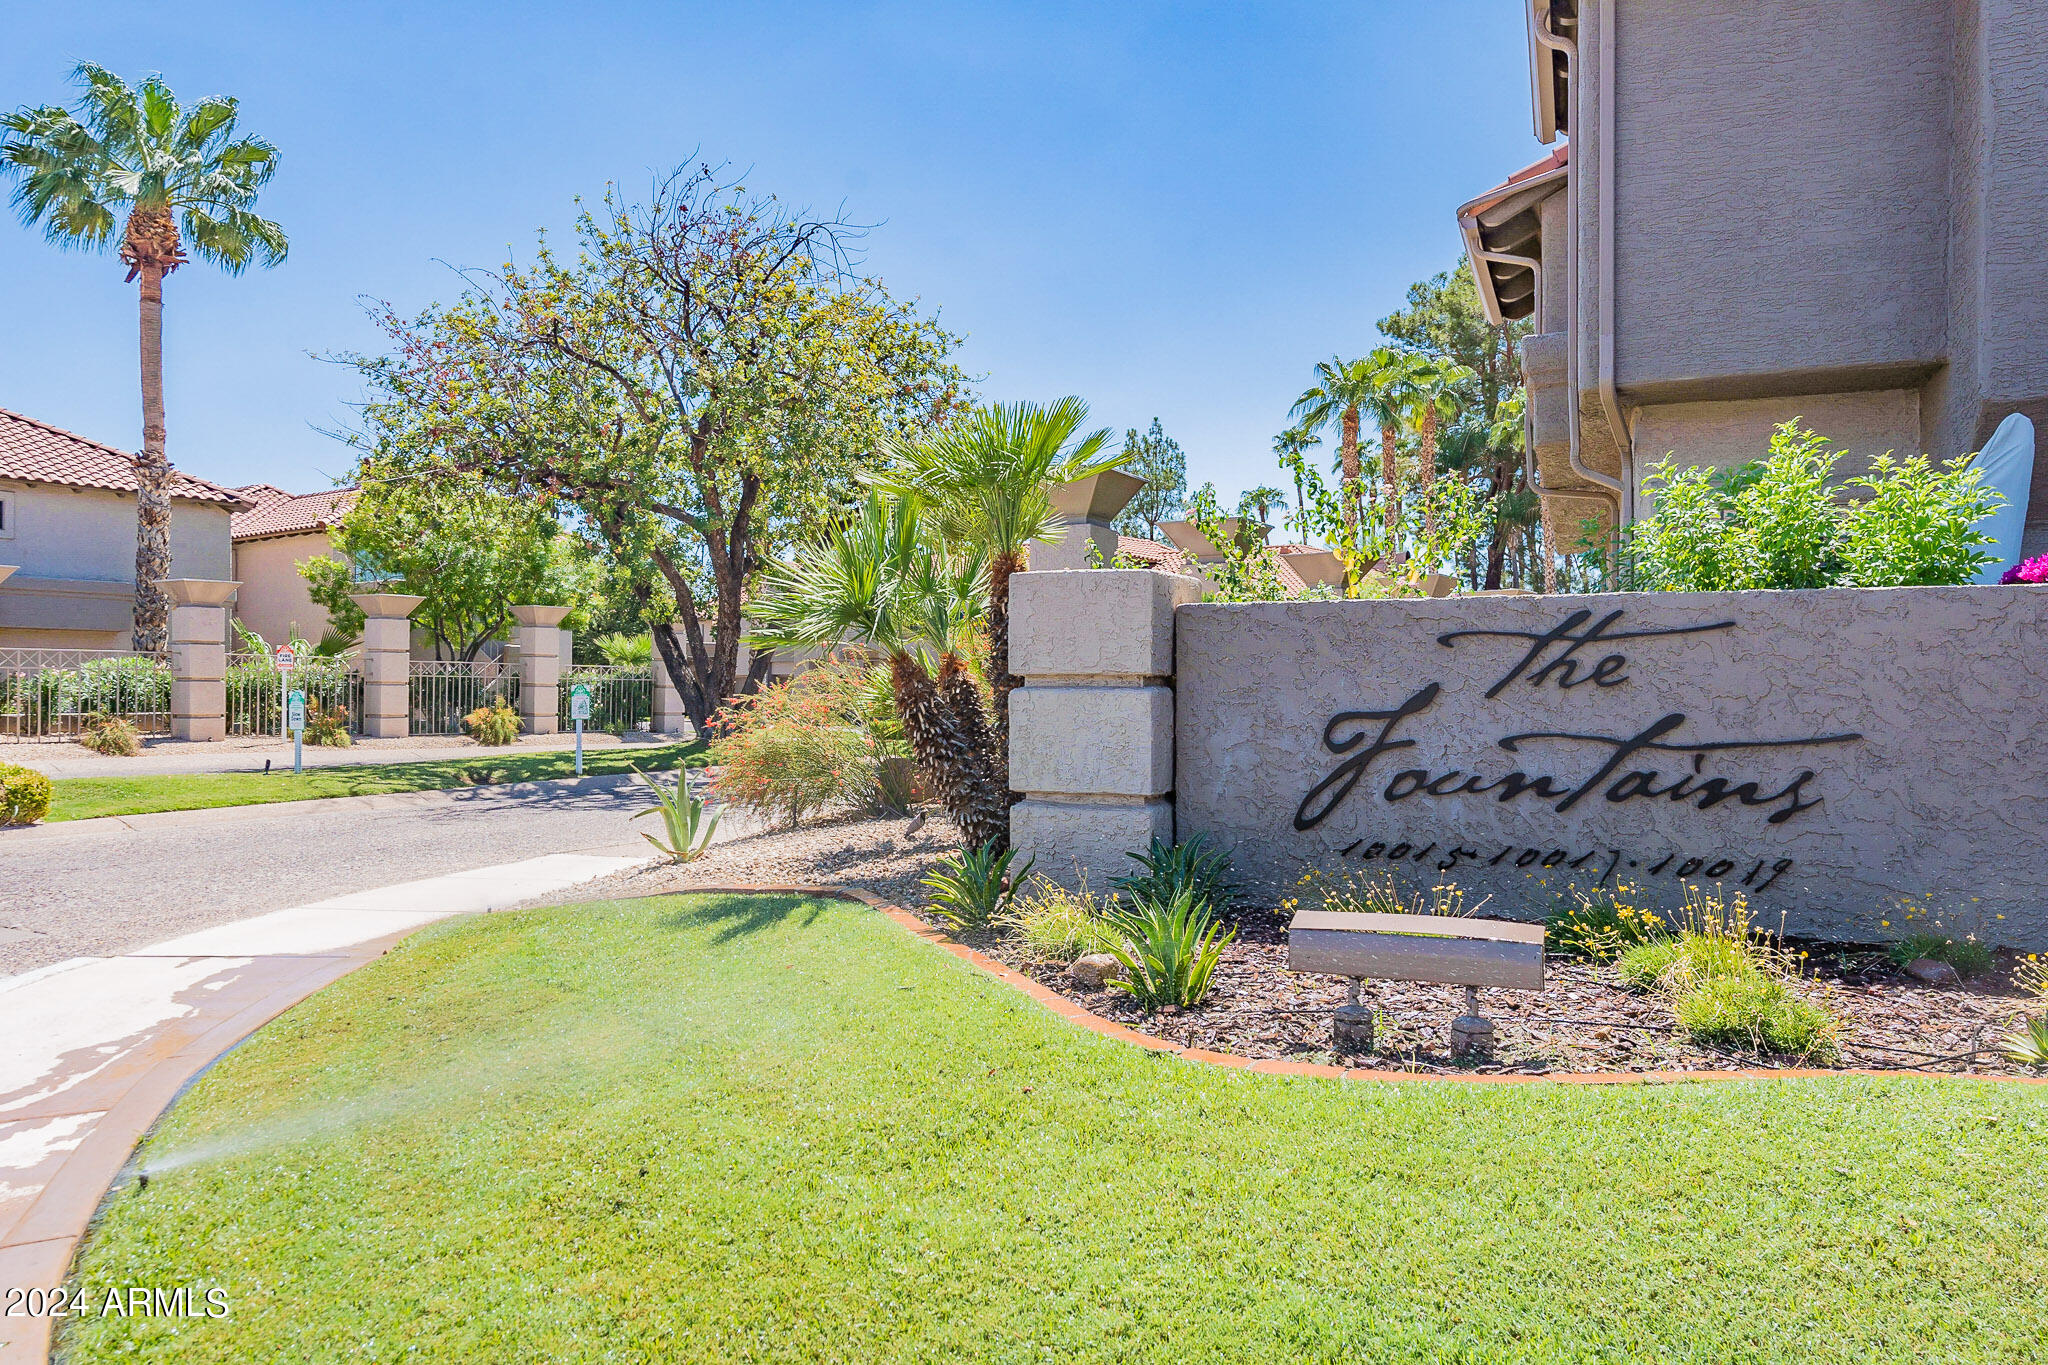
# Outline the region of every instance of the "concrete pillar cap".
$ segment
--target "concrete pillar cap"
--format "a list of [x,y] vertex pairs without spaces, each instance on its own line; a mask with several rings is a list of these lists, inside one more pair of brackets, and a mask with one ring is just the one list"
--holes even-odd
[[158,580],[158,586],[162,588],[173,606],[191,606],[214,607],[225,605],[241,586],[239,581],[167,578]]
[[0,565],[0,582],[3,582],[10,576],[18,570],[19,566],[11,565]]
[[361,608],[367,617],[374,619],[406,619],[424,600],[423,596],[393,593],[364,593],[351,595],[351,600]]
[[517,623],[523,626],[544,628],[557,627],[574,608],[569,606],[529,604],[514,604],[509,608]]

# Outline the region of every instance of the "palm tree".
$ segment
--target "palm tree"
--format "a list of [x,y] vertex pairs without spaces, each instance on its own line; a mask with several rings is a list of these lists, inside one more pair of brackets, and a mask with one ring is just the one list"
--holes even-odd
[[1282,432],[1273,439],[1273,452],[1281,466],[1292,471],[1296,497],[1296,522],[1303,535],[1308,535],[1305,511],[1305,490],[1301,470],[1301,459],[1307,451],[1320,443],[1320,437],[1297,427]]
[[1463,407],[1466,383],[1474,377],[1471,371],[1456,363],[1417,355],[1418,363],[1410,370],[1407,381],[1407,392],[1416,421],[1419,440],[1419,479],[1422,491],[1426,534],[1434,533],[1435,510],[1431,500],[1436,473],[1439,421],[1454,419]]
[[981,698],[963,658],[963,648],[986,605],[987,558],[978,552],[951,556],[915,498],[888,499],[877,491],[842,525],[765,570],[748,613],[755,625],[749,642],[763,648],[836,647],[848,642],[876,650],[888,660],[893,702],[915,759],[970,847],[1007,846],[1009,820],[1005,773],[997,763]]
[[1089,409],[1080,398],[1069,396],[1047,406],[1027,402],[980,407],[949,427],[891,447],[894,464],[873,482],[900,497],[921,497],[929,502],[940,535],[951,545],[974,545],[987,554],[991,684],[994,695],[994,732],[997,762],[1007,771],[1008,697],[1019,682],[1009,671],[1008,607],[1011,576],[1024,567],[1027,545],[1064,534],[1047,494],[1048,485],[1067,482],[1117,467],[1129,458],[1127,451],[1104,453],[1112,434],[1107,428],[1081,434]]
[[160,76],[152,75],[133,88],[97,64],[83,63],[73,73],[83,90],[76,113],[58,106],[26,107],[1,117],[0,163],[16,180],[12,201],[27,226],[43,225],[46,237],[61,246],[101,250],[121,227],[119,258],[139,285],[143,440],[136,462],[138,514],[133,648],[158,652],[167,644],[167,599],[159,583],[169,575],[170,463],[167,455],[162,372],[162,281],[186,261],[185,246],[234,275],[255,261],[271,267],[284,259],[289,244],[280,226],[252,212],[257,192],[276,170],[277,152],[266,140],[236,134],[237,100],[214,95],[183,109]]
[[1295,402],[1289,415],[1296,425],[1290,434],[1306,437],[1337,423],[1340,432],[1339,459],[1342,516],[1347,539],[1356,540],[1362,496],[1362,481],[1358,452],[1362,410],[1375,392],[1364,359],[1346,362],[1335,356],[1316,365],[1316,383]]

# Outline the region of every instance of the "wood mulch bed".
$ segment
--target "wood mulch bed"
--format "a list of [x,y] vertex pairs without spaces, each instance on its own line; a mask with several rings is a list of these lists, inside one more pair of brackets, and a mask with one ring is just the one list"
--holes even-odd
[[[1223,951],[1208,999],[1192,1009],[1147,1011],[1118,990],[1090,991],[1075,984],[1063,964],[1034,960],[1013,939],[974,935],[972,945],[1108,1019],[1178,1044],[1235,1055],[1423,1073],[1672,1072],[1829,1065],[1816,1060],[1723,1051],[1694,1044],[1677,1033],[1667,1001],[1621,986],[1611,967],[1551,959],[1543,991],[1482,990],[1481,1010],[1495,1022],[1497,1045],[1493,1061],[1477,1065],[1452,1059],[1447,1043],[1448,1024],[1463,1011],[1463,990],[1456,987],[1385,981],[1363,982],[1360,998],[1377,1011],[1374,1051],[1368,1054],[1331,1051],[1331,1014],[1347,999],[1348,983],[1336,978],[1287,972],[1284,912],[1242,907],[1234,915],[1239,937]],[[1808,961],[1822,963],[1795,987],[1841,1020],[1839,1068],[1928,1070],[1954,1074],[2036,1074],[2004,1056],[1998,1043],[2026,1000],[2008,986],[2005,965],[1959,989],[1928,988],[1895,970],[1878,951],[1813,946]]]
[[[982,934],[955,936],[1101,1016],[1175,1043],[1235,1055],[1426,1073],[1671,1072],[1822,1065],[1812,1060],[1720,1051],[1691,1044],[1677,1033],[1667,1001],[1621,987],[1611,967],[1552,959],[1542,992],[1483,990],[1480,1007],[1496,1024],[1497,1050],[1490,1064],[1453,1061],[1445,1041],[1448,1024],[1464,1008],[1461,988],[1394,982],[1364,982],[1361,997],[1379,1011],[1374,1052],[1367,1054],[1331,1052],[1331,1016],[1349,989],[1342,979],[1287,972],[1284,912],[1242,907],[1234,915],[1239,937],[1223,953],[1208,1000],[1193,1009],[1146,1011],[1119,990],[1088,991],[1075,984],[1063,964],[1034,959],[1014,938]],[[1930,988],[1902,974],[1874,949],[1794,943],[1808,951],[1809,974],[1796,988],[1842,1021],[1840,1067],[1989,1075],[2034,1073],[2004,1057],[1998,1042],[2027,1000],[2008,985],[2010,961],[1960,988]],[[592,899],[743,883],[859,886],[944,927],[925,902],[920,877],[934,862],[958,849],[957,835],[937,812],[914,833],[903,819],[844,817],[791,830],[771,830],[716,845],[707,859],[682,867],[636,869],[579,890]]]

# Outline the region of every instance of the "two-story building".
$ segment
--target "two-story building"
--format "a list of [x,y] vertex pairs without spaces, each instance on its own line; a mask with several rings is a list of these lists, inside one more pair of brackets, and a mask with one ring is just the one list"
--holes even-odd
[[[2048,432],[2048,280],[2033,247],[2048,212],[2048,6],[2005,0],[1685,0],[1527,0],[1533,118],[1539,142],[1570,142],[1458,211],[1488,314],[1535,321],[1523,350],[1534,471],[1556,526],[1633,521],[1643,503],[1643,477],[1660,458],[1725,466],[1761,456],[1772,425],[1795,415],[1848,451],[1842,473],[1885,451],[1951,457],[1980,448],[2003,417],[2018,411]],[[2048,550],[2048,458],[2035,461],[2024,540],[2027,554]]]
[[236,488],[235,492],[253,505],[232,518],[233,575],[240,584],[234,614],[241,624],[274,645],[286,644],[295,634],[317,644],[330,628],[328,612],[312,600],[307,582],[297,565],[315,557],[344,558],[332,545],[331,532],[353,504],[358,491],[351,487],[294,495],[267,483]]
[[[0,574],[0,647],[126,649],[132,639],[137,511],[133,456],[11,411],[0,409],[0,564],[13,572]],[[171,577],[227,579],[231,570],[230,521],[251,504],[237,492],[179,472],[172,483]]]

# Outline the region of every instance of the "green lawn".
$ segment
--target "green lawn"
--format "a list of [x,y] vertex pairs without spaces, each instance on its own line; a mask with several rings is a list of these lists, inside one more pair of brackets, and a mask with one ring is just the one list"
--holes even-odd
[[232,1315],[219,1321],[89,1317],[65,1326],[74,1360],[797,1361],[2038,1361],[2048,1326],[2048,1093],[2035,1087],[1900,1079],[1617,1087],[1346,1083],[1225,1072],[1086,1034],[860,906],[786,898],[689,897],[488,916],[440,925],[289,1014],[221,1062],[180,1104],[147,1149],[159,1173],[115,1200],[80,1261],[88,1301],[124,1284],[223,1287]]
[[[345,796],[398,793],[575,776],[573,750],[501,751],[478,747],[446,760],[362,765],[308,770],[299,776],[289,772],[116,776],[54,780],[49,822],[106,816],[308,800]],[[702,763],[703,742],[674,745],[586,747],[585,775],[621,774],[634,767],[653,772]]]

